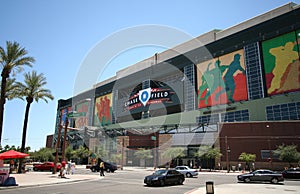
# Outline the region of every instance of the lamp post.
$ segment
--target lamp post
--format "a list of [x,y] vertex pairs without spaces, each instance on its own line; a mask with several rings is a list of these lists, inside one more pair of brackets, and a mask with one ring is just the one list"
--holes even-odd
[[228,147],[228,143],[227,136],[225,136],[225,140],[226,154],[226,166],[228,174],[230,171],[229,159],[229,155],[230,151],[231,151],[229,145]]
[[228,165],[228,169],[227,167],[228,171],[227,169],[228,174],[230,171],[230,153],[231,151],[229,145],[227,148],[227,155]]
[[157,138],[156,133],[155,131],[154,136],[151,136],[151,140],[155,141],[154,142],[154,150],[153,148],[154,154],[154,162],[153,160],[154,165],[154,169],[156,169],[157,165],[157,148],[156,150],[157,144]]
[[124,140],[125,142],[124,137],[123,135],[122,140],[122,144],[121,151],[122,149],[121,156],[121,170],[123,170],[124,160],[124,148],[125,144]]

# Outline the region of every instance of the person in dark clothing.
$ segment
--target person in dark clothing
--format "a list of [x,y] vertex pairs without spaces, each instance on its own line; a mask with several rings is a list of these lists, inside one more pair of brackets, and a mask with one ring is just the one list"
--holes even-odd
[[100,176],[105,176],[104,173],[105,165],[104,167],[104,162],[101,162],[100,165]]

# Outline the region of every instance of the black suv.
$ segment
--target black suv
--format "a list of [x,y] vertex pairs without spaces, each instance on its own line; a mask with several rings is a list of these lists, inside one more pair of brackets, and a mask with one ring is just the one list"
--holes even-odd
[[[117,166],[113,164],[106,162],[104,162],[105,170],[107,172],[112,172],[112,173],[116,171],[117,170]],[[97,172],[95,171],[99,172],[100,170],[100,164],[96,164],[98,165],[91,166],[90,168],[92,172]]]

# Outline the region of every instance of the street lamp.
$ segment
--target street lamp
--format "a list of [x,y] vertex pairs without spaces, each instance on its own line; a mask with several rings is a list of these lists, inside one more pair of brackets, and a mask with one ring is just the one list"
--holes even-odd
[[225,136],[225,140],[226,154],[226,164],[227,172],[229,173],[230,172],[229,159],[230,147],[228,145],[228,141],[227,136]]
[[229,174],[230,170],[230,158],[229,160],[230,156],[229,156],[231,151],[229,145],[227,148],[227,171]]
[[154,150],[154,162],[153,160],[154,164],[154,169],[156,169],[157,165],[157,147],[156,149],[157,145],[157,136],[155,131],[153,136],[151,136],[151,140],[153,140],[154,144],[153,148],[154,146],[153,152]]

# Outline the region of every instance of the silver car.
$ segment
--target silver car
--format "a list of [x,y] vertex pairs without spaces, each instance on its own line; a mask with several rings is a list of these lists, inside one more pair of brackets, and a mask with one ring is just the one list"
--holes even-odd
[[185,175],[187,177],[193,177],[198,175],[198,171],[196,169],[192,169],[187,166],[176,166],[175,169],[176,170],[181,173]]

